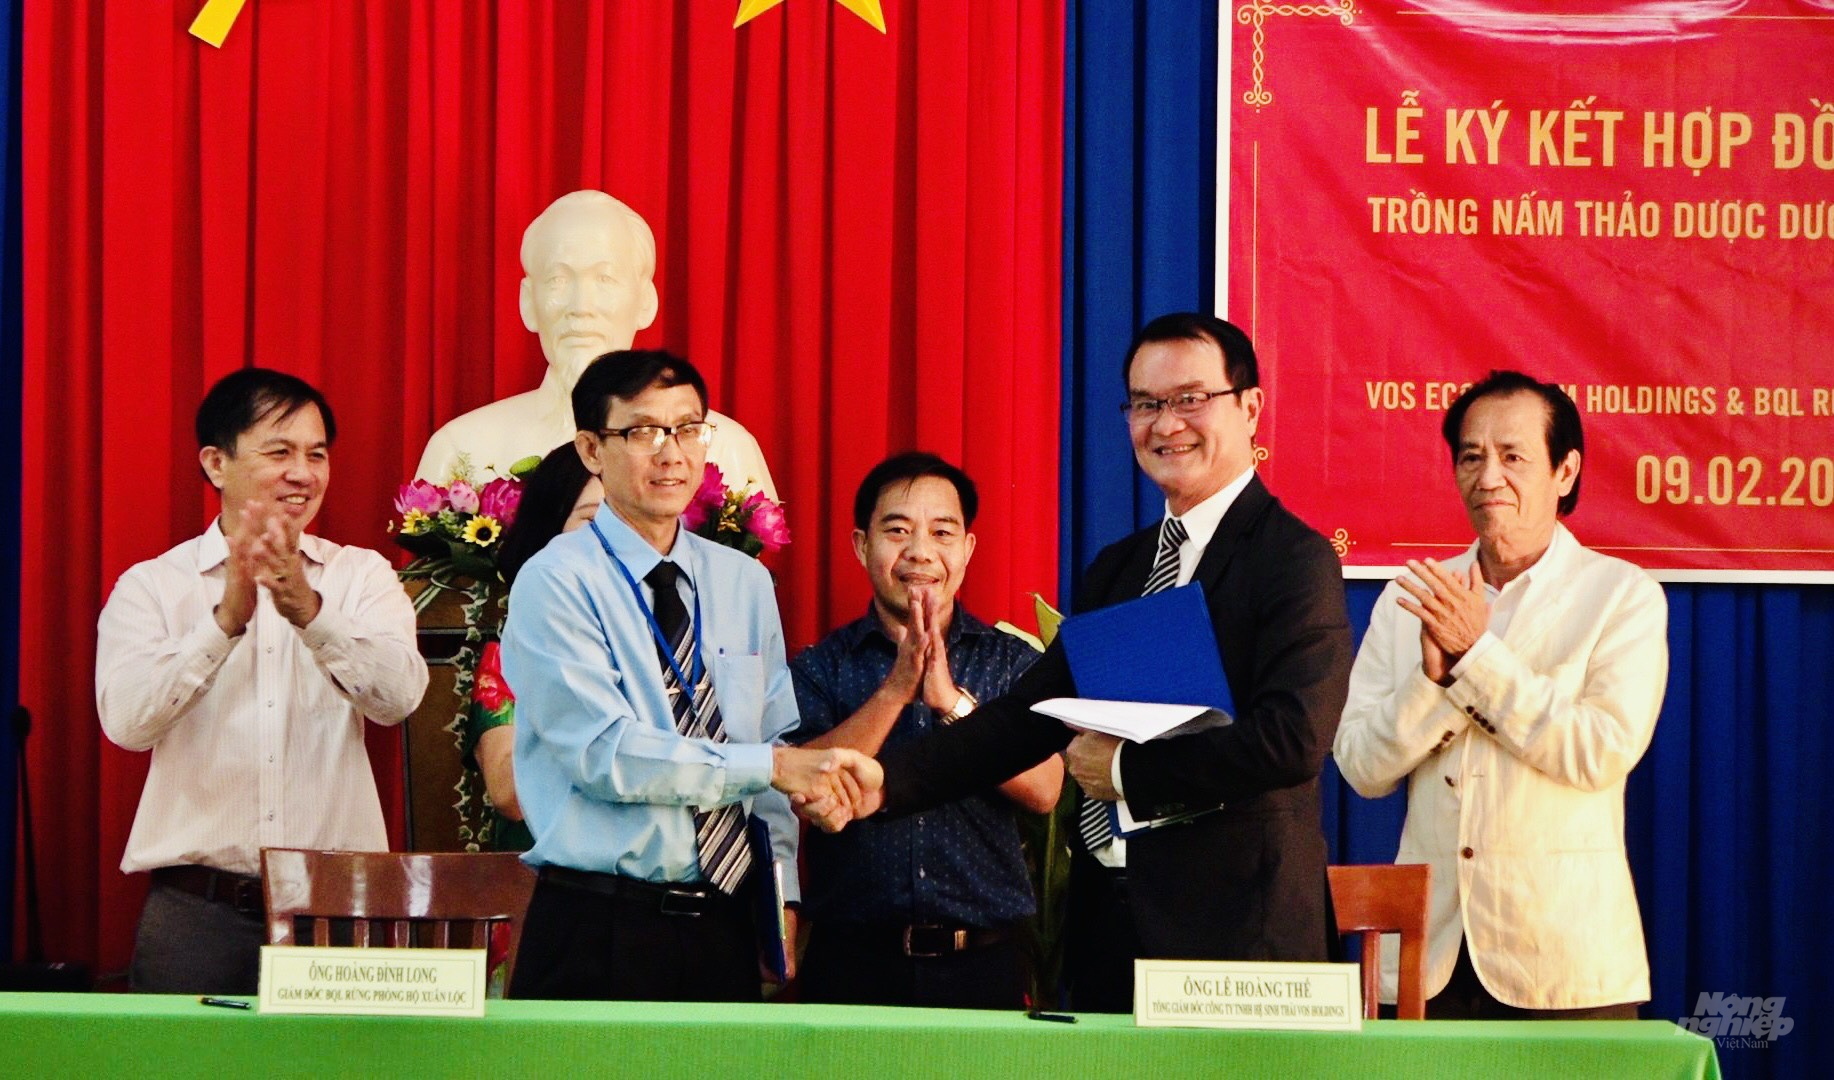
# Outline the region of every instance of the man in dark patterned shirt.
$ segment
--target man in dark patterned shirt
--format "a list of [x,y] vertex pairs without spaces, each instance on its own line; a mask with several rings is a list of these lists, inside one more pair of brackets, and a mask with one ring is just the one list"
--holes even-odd
[[[1047,813],[1057,802],[1064,774],[1060,759],[1053,757],[993,789],[909,817],[864,820],[837,834],[810,833],[805,841],[804,916],[813,927],[801,974],[803,1001],[974,1008],[1018,1008],[1023,1004],[1026,983],[1014,926],[1035,910],[1012,807]],[[1037,656],[1027,643],[989,627],[954,602],[974,549],[975,486],[964,472],[933,454],[912,452],[892,456],[869,471],[855,496],[853,545],[875,593],[868,612],[801,654],[790,666],[802,719],[792,740],[813,747],[844,746],[871,755],[949,724],[1005,689]]]

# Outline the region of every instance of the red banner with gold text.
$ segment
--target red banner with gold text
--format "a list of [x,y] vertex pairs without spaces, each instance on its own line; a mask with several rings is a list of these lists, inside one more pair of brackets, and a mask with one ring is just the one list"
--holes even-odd
[[1585,420],[1582,502],[1567,522],[1583,542],[1673,578],[1834,581],[1834,0],[1543,4],[1362,0],[1311,4],[1225,3],[1227,183],[1218,215],[1223,308],[1257,340],[1270,401],[1260,432],[1261,470],[1286,504],[1335,541],[1351,576],[1383,574],[1407,558],[1461,550],[1471,539],[1438,427],[1457,392],[1492,368],[1517,368],[1567,387]]

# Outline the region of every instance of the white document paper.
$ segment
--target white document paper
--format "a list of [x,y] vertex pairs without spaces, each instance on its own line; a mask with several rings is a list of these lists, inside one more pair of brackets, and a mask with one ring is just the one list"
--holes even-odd
[[[1140,744],[1172,734],[1184,734],[1188,724],[1192,731],[1230,721],[1226,714],[1217,713],[1207,706],[1132,702],[1074,698],[1053,698],[1034,704],[1033,711],[1060,721],[1075,729],[1100,732]],[[1207,722],[1192,724],[1202,716]]]

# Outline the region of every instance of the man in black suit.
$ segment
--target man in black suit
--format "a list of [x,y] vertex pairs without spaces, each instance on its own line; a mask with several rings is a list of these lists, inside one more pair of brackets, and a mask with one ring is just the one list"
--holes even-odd
[[1236,326],[1207,315],[1177,314],[1154,319],[1137,334],[1124,363],[1125,411],[1136,460],[1167,498],[1166,520],[1103,549],[1085,574],[1078,610],[1115,604],[1163,587],[1197,581],[1204,590],[1237,714],[1232,725],[1135,746],[1091,732],[1079,735],[1029,708],[1042,699],[1076,694],[1061,645],[1054,645],[1006,694],[931,737],[884,752],[884,791],[864,793],[855,816],[883,806],[904,814],[985,789],[1060,751],[1090,799],[1125,798],[1135,819],[1148,819],[1222,805],[1221,809],[1111,845],[1107,836],[1091,836],[1093,851],[1079,843],[1072,876],[1069,973],[1075,1007],[1088,1011],[1131,1011],[1133,958],[1324,961],[1334,949],[1317,778],[1345,701],[1352,654],[1339,562],[1327,541],[1280,505],[1254,475],[1253,437],[1264,402],[1252,343]]

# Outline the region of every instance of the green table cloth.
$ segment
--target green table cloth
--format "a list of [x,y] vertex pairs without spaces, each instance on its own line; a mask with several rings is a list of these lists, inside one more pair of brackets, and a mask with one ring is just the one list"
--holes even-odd
[[615,1075],[702,1080],[732,1076],[886,1080],[905,1077],[1191,1077],[1225,1075],[1366,1078],[1509,1076],[1718,1078],[1713,1043],[1666,1022],[1367,1022],[1360,1033],[1303,1033],[1134,1028],[1130,1017],[1084,1014],[1075,1025],[1036,1021],[1017,1013],[773,1004],[602,1003],[491,1001],[483,1019],[285,1016],[204,1006],[192,996],[0,994],[0,1076],[307,1076],[486,1077]]

